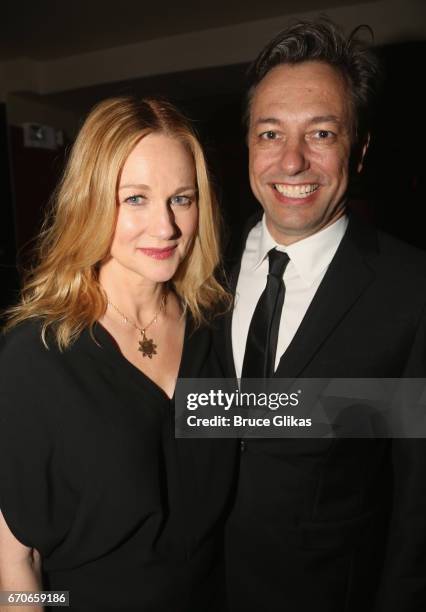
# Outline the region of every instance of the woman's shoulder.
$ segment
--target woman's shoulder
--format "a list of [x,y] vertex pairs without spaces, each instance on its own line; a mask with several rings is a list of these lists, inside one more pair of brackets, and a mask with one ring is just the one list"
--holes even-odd
[[28,356],[37,356],[41,355],[48,350],[42,340],[42,319],[31,319],[20,323],[6,331],[2,332],[0,342],[0,355],[2,359],[6,358],[9,359],[16,355],[21,357]]
[[[32,319],[21,323],[4,332],[1,337],[0,344],[0,408],[2,412],[9,411],[16,413],[19,405],[19,413],[33,411],[35,406],[43,406],[43,411],[54,411],[54,403],[49,401],[51,397],[63,393],[73,374],[73,370],[70,366],[69,349],[61,351],[56,342],[55,334],[51,331],[47,330],[45,338],[47,345],[43,342],[43,319]],[[73,363],[79,360],[74,358]]]
[[10,329],[1,333],[0,342],[0,375],[3,381],[6,376],[18,375],[27,381],[32,378],[36,380],[39,375],[56,370],[62,361],[61,354],[52,331],[47,330],[45,336],[45,343],[43,339],[43,319],[31,319],[18,324]]
[[46,366],[46,358],[51,359],[49,352],[43,344],[41,337],[42,326],[40,321],[33,320],[23,322],[2,333],[0,342],[0,411],[2,419],[12,427],[19,427],[20,419],[29,419],[33,424],[34,416],[34,407],[44,392],[46,379],[45,374],[51,372],[52,368]]

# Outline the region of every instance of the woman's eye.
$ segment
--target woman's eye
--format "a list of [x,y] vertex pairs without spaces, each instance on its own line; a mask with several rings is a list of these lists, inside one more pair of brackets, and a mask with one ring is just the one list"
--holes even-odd
[[192,201],[192,197],[188,196],[180,195],[176,195],[178,196],[173,196],[170,200],[170,201],[172,205],[183,206],[188,206],[190,205]]
[[144,200],[143,196],[139,195],[128,196],[124,201],[126,201],[124,202],[133,205],[137,205],[142,204],[143,200]]

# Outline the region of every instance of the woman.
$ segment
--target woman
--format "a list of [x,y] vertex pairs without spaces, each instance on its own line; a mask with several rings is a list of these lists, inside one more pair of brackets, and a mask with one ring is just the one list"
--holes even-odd
[[78,136],[56,197],[50,222],[39,240],[39,262],[24,287],[20,304],[11,310],[0,358],[0,507],[2,514],[0,532],[0,589],[30,590],[44,589],[69,591],[71,609],[133,608],[148,612],[225,611],[222,574],[222,522],[232,482],[234,445],[219,441],[175,440],[172,399],[177,377],[221,376],[211,355],[206,317],[228,298],[213,276],[218,262],[217,215],[202,150],[188,122],[168,102],[119,98],[105,101],[91,112]]

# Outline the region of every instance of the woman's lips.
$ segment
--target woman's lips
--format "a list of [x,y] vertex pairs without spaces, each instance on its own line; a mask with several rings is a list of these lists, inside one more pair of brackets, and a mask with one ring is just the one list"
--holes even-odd
[[150,257],[159,260],[170,258],[173,254],[177,246],[178,245],[174,245],[174,246],[162,248],[139,248],[138,250]]

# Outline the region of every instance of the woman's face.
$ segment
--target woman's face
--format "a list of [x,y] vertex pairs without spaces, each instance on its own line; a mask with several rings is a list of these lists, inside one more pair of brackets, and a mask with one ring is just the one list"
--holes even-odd
[[170,280],[175,274],[179,265],[184,258],[196,233],[198,220],[195,167],[191,154],[179,140],[160,133],[152,133],[142,138],[132,151],[125,162],[118,186],[118,217],[110,253],[113,266],[128,275],[154,282],[164,282]]

